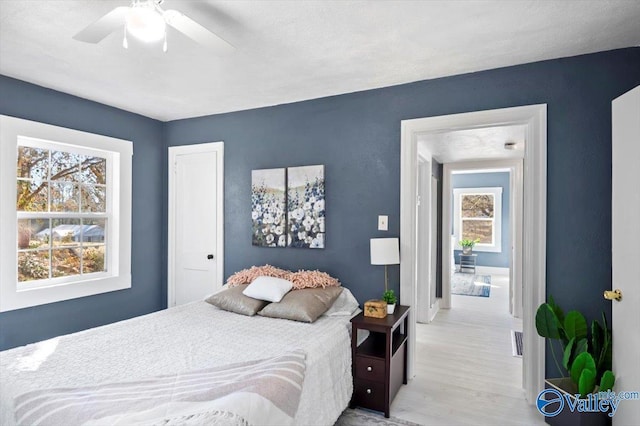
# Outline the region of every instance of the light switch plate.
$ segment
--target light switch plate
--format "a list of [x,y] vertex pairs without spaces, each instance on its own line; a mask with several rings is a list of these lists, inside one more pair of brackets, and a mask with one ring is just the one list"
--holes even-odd
[[388,229],[388,216],[386,215],[379,215],[378,218],[378,230],[383,231],[387,231]]

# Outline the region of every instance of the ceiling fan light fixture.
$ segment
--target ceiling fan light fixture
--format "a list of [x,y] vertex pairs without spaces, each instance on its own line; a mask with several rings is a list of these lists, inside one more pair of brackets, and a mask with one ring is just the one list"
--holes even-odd
[[125,18],[126,28],[127,32],[136,38],[144,42],[154,42],[162,40],[166,34],[166,23],[164,17],[154,8],[153,3],[135,3],[130,9]]
[[233,51],[234,47],[223,39],[187,16],[176,10],[162,10],[163,0],[130,0],[130,6],[118,6],[74,35],[73,39],[83,42],[95,44],[100,42],[117,29],[124,30],[122,44],[125,49],[129,47],[129,36],[148,43],[162,42],[162,51],[167,52],[168,25],[204,47],[221,54],[226,54]]

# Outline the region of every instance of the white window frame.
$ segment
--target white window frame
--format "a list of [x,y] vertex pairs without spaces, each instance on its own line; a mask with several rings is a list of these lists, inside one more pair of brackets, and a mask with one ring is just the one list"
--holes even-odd
[[[494,196],[493,239],[493,244],[477,243],[472,250],[482,252],[502,252],[501,240],[502,238],[501,230],[502,226],[502,187],[484,187],[482,188],[453,188],[454,208],[454,227],[453,231],[457,242],[461,241],[462,228],[461,205],[461,199],[463,195],[478,194],[486,194]],[[462,249],[459,246],[455,249]]]
[[[0,116],[0,312],[8,311],[124,289],[131,287],[131,208],[133,143],[129,141],[114,138],[6,116]],[[72,152],[97,153],[107,159],[107,208],[108,222],[106,240],[107,271],[77,276],[40,280],[18,284],[17,269],[17,227],[18,213],[16,209],[16,169],[17,147],[25,141],[27,145],[54,146],[67,145]],[[21,218],[27,218],[31,213],[20,213]]]

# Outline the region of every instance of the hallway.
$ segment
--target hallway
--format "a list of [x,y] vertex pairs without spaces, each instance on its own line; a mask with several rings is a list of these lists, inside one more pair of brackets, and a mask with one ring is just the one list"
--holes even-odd
[[521,388],[522,374],[522,359],[512,356],[510,329],[521,330],[521,321],[511,317],[508,312],[508,277],[493,275],[490,297],[480,297],[452,295],[452,310],[440,310],[432,324],[417,324],[417,342],[416,377],[400,389],[391,407],[391,416],[425,425],[489,425],[500,424],[523,425],[544,425],[543,419],[534,406],[527,405]]

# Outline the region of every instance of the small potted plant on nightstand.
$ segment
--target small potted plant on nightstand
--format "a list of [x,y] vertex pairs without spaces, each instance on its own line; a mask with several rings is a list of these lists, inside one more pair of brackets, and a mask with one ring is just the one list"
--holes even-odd
[[383,297],[382,298],[387,304],[387,314],[393,314],[394,312],[397,300],[393,290],[388,290],[383,293]]
[[462,239],[459,243],[462,248],[462,250],[463,254],[467,255],[472,253],[473,248],[476,244],[480,242],[479,238],[473,240],[469,239]]

